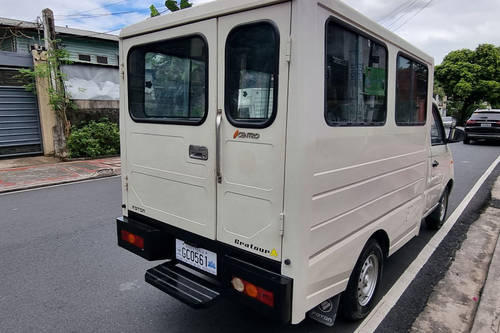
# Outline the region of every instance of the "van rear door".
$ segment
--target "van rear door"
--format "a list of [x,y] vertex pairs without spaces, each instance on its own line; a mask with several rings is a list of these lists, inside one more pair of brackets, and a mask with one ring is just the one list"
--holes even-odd
[[274,260],[281,260],[281,239],[283,199],[288,76],[288,63],[291,2],[230,15],[219,18],[218,25],[218,90],[217,143],[219,150],[217,168],[217,239],[228,244],[241,248]]
[[215,121],[217,96],[216,19],[203,21],[124,40],[122,53],[127,56],[127,83],[128,98],[123,101],[125,111],[129,117],[123,126],[126,151],[127,206],[130,210],[208,238],[216,239],[215,138]]

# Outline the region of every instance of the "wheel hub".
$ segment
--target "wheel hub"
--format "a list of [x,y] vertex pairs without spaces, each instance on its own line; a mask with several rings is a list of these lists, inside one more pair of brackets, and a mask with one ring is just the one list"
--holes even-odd
[[373,253],[369,256],[368,256],[363,264],[360,274],[358,282],[358,302],[361,306],[365,306],[369,303],[372,298],[377,284],[379,267],[379,261],[377,256]]

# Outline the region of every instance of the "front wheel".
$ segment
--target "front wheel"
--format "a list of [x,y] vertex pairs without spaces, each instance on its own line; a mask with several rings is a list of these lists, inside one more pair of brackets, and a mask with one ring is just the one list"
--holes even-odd
[[383,269],[383,253],[381,247],[375,239],[370,239],[364,248],[358,260],[349,280],[347,288],[341,295],[340,304],[340,314],[347,319],[355,321],[366,317],[374,306],[374,299],[379,287]]
[[448,188],[446,188],[439,201],[438,205],[431,214],[427,216],[426,220],[426,224],[428,228],[433,230],[437,230],[441,228],[445,221],[447,210],[448,204],[449,192]]

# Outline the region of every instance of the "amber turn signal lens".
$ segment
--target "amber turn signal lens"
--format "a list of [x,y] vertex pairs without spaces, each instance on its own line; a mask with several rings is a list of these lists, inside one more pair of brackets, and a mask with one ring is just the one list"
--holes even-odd
[[256,298],[258,295],[258,290],[256,286],[252,284],[247,282],[245,285],[245,291],[247,295],[253,298]]

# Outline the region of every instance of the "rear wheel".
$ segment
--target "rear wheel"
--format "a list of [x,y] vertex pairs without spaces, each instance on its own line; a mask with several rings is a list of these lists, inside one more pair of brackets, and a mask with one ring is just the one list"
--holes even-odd
[[448,203],[449,192],[448,188],[446,188],[440,199],[438,205],[431,214],[427,216],[426,220],[427,228],[435,230],[439,230],[445,221],[447,211]]
[[463,140],[463,143],[466,144],[470,144],[470,140],[467,136],[466,134]]
[[374,300],[379,288],[383,267],[383,253],[381,247],[375,239],[370,239],[364,248],[358,260],[349,280],[347,288],[341,295],[340,304],[340,312],[343,317],[350,320],[358,320],[366,317],[374,306]]

